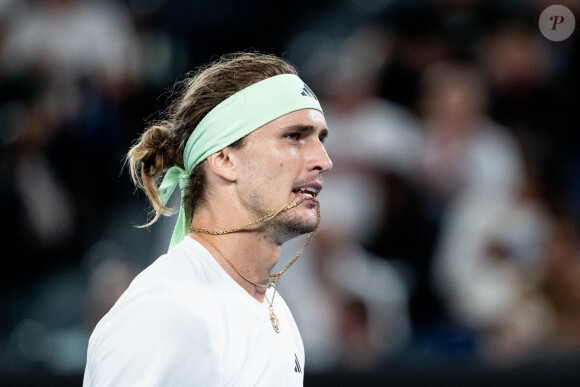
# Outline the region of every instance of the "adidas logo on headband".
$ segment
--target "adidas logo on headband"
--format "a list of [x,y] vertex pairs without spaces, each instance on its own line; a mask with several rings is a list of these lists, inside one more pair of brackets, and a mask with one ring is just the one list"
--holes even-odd
[[317,100],[319,100],[318,99],[309,87],[305,84],[303,86],[303,90],[300,95],[312,97],[313,98]]

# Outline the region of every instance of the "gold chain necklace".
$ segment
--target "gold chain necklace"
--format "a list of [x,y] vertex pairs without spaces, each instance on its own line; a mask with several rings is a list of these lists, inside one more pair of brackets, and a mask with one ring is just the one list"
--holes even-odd
[[[274,290],[271,301],[264,295],[269,305],[269,313],[272,326],[276,333],[280,333],[280,326],[278,317],[274,314],[273,305],[274,299],[277,289],[279,279],[296,261],[310,243],[320,224],[320,209],[319,202],[314,198],[303,198],[295,202],[292,200],[279,210],[264,216],[256,220],[242,226],[223,229],[189,228],[191,232],[197,235],[212,246],[220,255],[240,277],[249,283],[256,286],[269,288],[274,286]],[[290,210],[306,200],[312,200],[316,202],[317,220],[314,230],[310,233],[301,249],[298,251],[282,270],[277,273],[268,275],[272,280],[264,284],[260,284],[249,279],[240,272],[215,244],[201,234],[222,235],[248,229],[255,224],[262,223],[270,220],[281,213]]]
[[273,286],[274,290],[271,301],[268,299],[266,294],[264,294],[264,296],[269,305],[268,310],[269,308],[269,312],[271,323],[275,332],[278,333],[280,332],[280,327],[279,320],[275,313],[274,312],[273,306],[274,298],[276,293],[279,277],[275,277],[277,278],[271,282],[270,283],[268,287]]

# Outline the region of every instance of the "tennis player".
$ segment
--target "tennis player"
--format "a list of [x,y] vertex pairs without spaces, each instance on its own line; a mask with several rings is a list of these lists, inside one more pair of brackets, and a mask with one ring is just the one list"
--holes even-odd
[[[176,187],[180,187],[182,198],[177,221],[168,252],[139,274],[110,311],[101,320],[91,335],[84,378],[84,386],[301,386],[303,381],[305,359],[302,340],[292,315],[276,287],[284,272],[294,263],[310,240],[320,221],[317,196],[323,186],[323,173],[333,167],[323,145],[328,131],[318,99],[287,62],[275,56],[258,53],[239,53],[223,57],[189,77],[163,120],[148,128],[128,154],[133,179],[146,193],[157,216],[149,224],[172,212],[165,205]],[[310,234],[305,244],[280,272],[272,273],[284,242],[301,234]]]

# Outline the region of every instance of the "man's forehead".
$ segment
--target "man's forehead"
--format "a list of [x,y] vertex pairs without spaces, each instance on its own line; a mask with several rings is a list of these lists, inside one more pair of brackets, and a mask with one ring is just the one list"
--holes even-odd
[[257,137],[274,133],[283,130],[294,130],[303,132],[307,131],[318,132],[327,131],[326,126],[326,122],[323,115],[320,111],[313,109],[304,109],[288,113],[268,123],[257,129],[248,135],[247,138]]
[[302,126],[307,127],[311,127],[316,130],[322,130],[326,128],[326,122],[324,116],[320,111],[313,109],[304,109],[288,113],[271,122],[272,126],[275,126],[279,128],[290,127],[298,127]]

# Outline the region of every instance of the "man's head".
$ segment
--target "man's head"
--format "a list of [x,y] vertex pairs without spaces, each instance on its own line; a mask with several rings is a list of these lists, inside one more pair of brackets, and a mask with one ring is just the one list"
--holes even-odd
[[[283,74],[297,74],[296,69],[281,58],[272,55],[257,53],[239,53],[224,56],[213,63],[202,68],[179,83],[177,92],[170,107],[163,115],[163,119],[150,127],[143,133],[139,141],[128,153],[133,180],[144,189],[156,213],[155,222],[159,215],[171,212],[161,203],[157,190],[157,184],[164,171],[174,165],[184,167],[183,153],[187,142],[193,131],[204,117],[220,103],[237,92],[264,79]],[[189,189],[184,198],[184,205],[187,211],[194,212],[195,208],[204,197],[205,177],[204,168],[194,168],[188,185]],[[242,140],[230,145],[234,147],[241,146]]]
[[[197,144],[193,145],[202,134],[209,120],[213,127],[201,142],[206,142],[221,131],[224,116],[231,122],[235,122],[240,114],[223,114],[215,121],[216,112],[229,104],[231,100],[250,90],[260,89],[261,85],[271,83],[269,93],[278,94],[273,100],[284,99],[284,95],[276,91],[279,87],[277,82],[270,79],[284,79],[287,74],[296,74],[296,70],[284,60],[272,55],[253,53],[240,53],[226,56],[200,70],[181,83],[181,90],[166,113],[163,120],[147,129],[142,136],[139,143],[130,150],[129,155],[132,175],[135,182],[143,187],[149,198],[156,213],[156,217],[150,224],[157,220],[158,216],[169,212],[160,198],[157,185],[165,170],[175,166],[187,171],[188,181],[185,190],[183,205],[186,213],[193,214],[196,209],[207,201],[208,173],[206,155],[200,158],[206,161],[192,164],[188,157],[201,147]],[[228,152],[244,149],[248,138],[240,137],[235,141],[223,143]],[[300,95],[316,99],[311,91],[300,82]],[[278,119],[279,115],[275,115],[263,123]],[[254,104],[260,106],[268,104],[268,100],[261,100],[265,103]],[[238,174],[241,170],[241,163],[237,162]],[[326,128],[318,125],[317,133]],[[319,117],[314,120],[324,119],[319,111]],[[245,114],[251,118],[253,114]],[[261,124],[251,129],[257,129]]]

